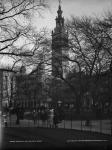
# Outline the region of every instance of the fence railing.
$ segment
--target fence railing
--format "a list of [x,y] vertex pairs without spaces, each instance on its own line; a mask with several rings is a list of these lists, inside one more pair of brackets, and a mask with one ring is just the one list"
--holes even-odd
[[[76,119],[76,120],[72,118],[70,119],[65,119],[59,122],[58,124],[58,128],[71,129],[79,130],[84,131],[96,132],[112,135],[112,121],[110,119],[106,119],[88,120]],[[9,115],[7,119],[7,127],[40,127],[51,128],[50,124],[49,126],[49,121],[47,120],[42,121],[42,120],[38,118],[34,121],[33,118],[26,118],[20,119],[19,124],[16,123],[16,115]],[[5,123],[1,124],[4,126],[5,126]]]

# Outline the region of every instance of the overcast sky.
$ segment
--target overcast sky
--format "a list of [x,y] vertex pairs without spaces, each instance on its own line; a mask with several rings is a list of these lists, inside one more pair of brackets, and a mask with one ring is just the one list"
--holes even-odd
[[[111,10],[112,6],[112,0],[62,0],[61,7],[62,5],[63,15],[65,19],[70,18],[71,15],[78,16],[96,16],[94,15],[101,17],[108,9]],[[49,29],[53,29],[55,26],[55,17],[57,16],[57,12],[59,3],[58,0],[45,0],[49,5],[50,6],[50,10],[47,10],[41,14],[44,16],[42,18],[37,16],[38,15],[33,15],[35,16],[33,20],[32,19],[32,24],[38,29],[40,29],[42,27],[48,27]]]
[[[107,10],[112,10],[112,0],[62,0],[61,6],[63,11],[63,15],[65,19],[66,21],[66,19],[71,17],[71,15],[82,17],[80,16],[97,16],[101,17],[104,13],[105,12],[109,11]],[[43,27],[46,27],[52,30],[55,28],[55,19],[57,15],[58,5],[59,7],[59,1],[57,0],[43,0],[48,3],[49,7],[50,7],[49,10],[43,11],[42,16],[43,14],[43,17],[39,17],[36,13],[32,14],[34,15],[32,18],[31,24],[38,30]]]

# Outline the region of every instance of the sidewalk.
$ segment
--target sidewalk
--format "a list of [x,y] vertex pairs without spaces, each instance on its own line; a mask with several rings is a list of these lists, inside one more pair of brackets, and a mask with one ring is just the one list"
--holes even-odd
[[26,149],[33,148],[37,148],[56,148],[79,147],[91,147],[91,148],[95,147],[106,148],[111,146],[112,142],[112,138],[111,136],[97,133],[93,133],[88,131],[84,132],[85,131],[80,131],[69,129],[70,130],[64,129],[45,128],[35,127],[29,127],[31,128],[25,127],[15,127],[11,128],[4,128],[3,135],[2,149],[15,149],[28,148]]

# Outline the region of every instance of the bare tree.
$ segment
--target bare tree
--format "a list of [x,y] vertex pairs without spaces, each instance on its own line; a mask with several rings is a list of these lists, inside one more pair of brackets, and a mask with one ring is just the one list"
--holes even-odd
[[[67,27],[69,34],[69,57],[66,57],[66,59],[72,63],[69,65],[73,66],[74,69],[75,67],[76,72],[79,72],[79,76],[77,77],[75,77],[75,73],[73,78],[77,78],[78,79],[79,87],[78,89],[76,88],[75,83],[71,83],[61,76],[60,77],[72,90],[74,93],[77,100],[76,99],[77,104],[77,108],[79,108],[81,100],[82,99],[84,94],[88,91],[91,93],[91,82],[93,82],[97,83],[98,78],[96,78],[95,77],[95,81],[93,81],[93,76],[96,75],[97,75],[97,77],[101,74],[101,72],[105,71],[109,68],[109,64],[110,60],[109,61],[109,56],[105,51],[104,44],[105,46],[107,42],[108,44],[108,37],[106,42],[106,40],[104,40],[104,31],[102,30],[100,25],[102,21],[100,19],[100,21],[96,18],[86,18],[88,17],[76,18],[72,17],[72,19],[68,21],[67,26]],[[84,79],[83,77],[84,73],[87,76],[86,81],[86,89],[85,86],[83,84]]]
[[[17,61],[22,57],[27,56],[31,56],[33,55],[35,50],[34,45],[30,39],[29,41],[29,37],[31,37],[32,28],[30,23],[33,13],[37,13],[41,14],[41,13],[47,6],[44,1],[38,0],[19,0],[21,1],[13,0],[1,0],[0,3],[0,55],[3,56],[14,57],[19,58],[15,60]],[[36,43],[35,46],[36,48],[37,44],[39,43]]]

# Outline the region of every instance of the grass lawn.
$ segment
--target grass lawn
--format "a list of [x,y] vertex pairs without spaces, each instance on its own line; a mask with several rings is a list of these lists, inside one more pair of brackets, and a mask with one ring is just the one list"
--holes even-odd
[[[84,132],[75,130],[59,129],[49,128],[38,128],[35,127],[31,128],[5,128],[4,133],[3,140],[3,144],[4,148],[8,148],[12,149],[19,148],[46,148],[51,147],[55,148],[59,147],[63,148],[64,147],[81,147],[94,147],[98,146],[102,148],[106,148],[111,146],[112,142],[112,138],[111,136],[97,133],[92,133],[88,131]],[[12,143],[10,141],[17,141]],[[18,141],[20,142],[17,142]],[[25,141],[27,142],[24,142]]]

